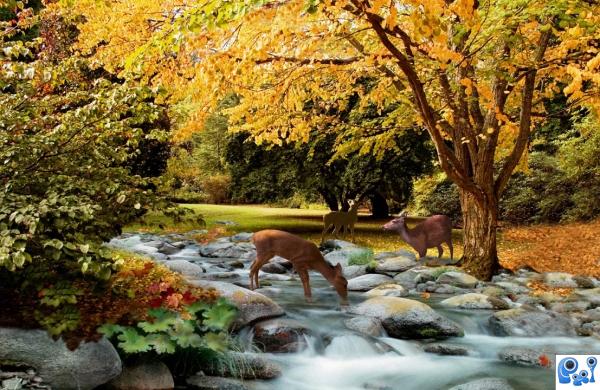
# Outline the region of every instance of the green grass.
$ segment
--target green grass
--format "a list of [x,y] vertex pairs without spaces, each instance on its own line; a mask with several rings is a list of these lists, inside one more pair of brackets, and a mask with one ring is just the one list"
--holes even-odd
[[[251,205],[221,205],[199,204],[185,204],[180,207],[187,207],[202,215],[206,223],[206,229],[210,229],[220,225],[214,223],[220,220],[228,220],[236,222],[236,226],[226,226],[226,235],[241,232],[253,232],[264,229],[275,229],[284,230],[299,235],[316,243],[320,241],[322,226],[322,216],[329,211],[316,209],[298,209],[271,207]],[[396,250],[403,248],[413,249],[402,241],[398,234],[384,231],[381,226],[392,218],[374,219],[366,215],[359,214],[359,219],[355,227],[355,244],[372,248],[375,252]],[[180,232],[205,228],[201,225],[190,223],[174,223],[161,214],[149,214],[144,219],[145,224],[138,223],[130,225],[125,229],[129,231],[148,231],[157,233],[165,231]],[[453,234],[454,252],[455,258],[460,257],[462,250],[462,236],[460,230],[455,230]],[[428,255],[437,256],[437,250],[431,248]],[[448,249],[444,246],[444,256],[449,256]]]

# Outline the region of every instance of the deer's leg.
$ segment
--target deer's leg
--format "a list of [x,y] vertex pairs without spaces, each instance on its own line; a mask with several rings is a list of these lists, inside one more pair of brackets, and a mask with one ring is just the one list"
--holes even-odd
[[450,254],[450,259],[453,260],[453,248],[451,239],[450,239],[446,242],[449,248]]
[[351,241],[354,242],[354,226],[352,223],[350,226],[351,237]]
[[308,303],[312,302],[312,296],[310,287],[309,282],[309,275],[307,270],[305,269],[297,269],[297,271],[301,280],[303,286],[305,298]]
[[438,258],[441,258],[443,254],[443,248],[441,244],[437,246],[438,252]]
[[270,257],[266,258],[266,256],[258,255],[250,267],[250,289],[253,290],[259,287],[259,280],[258,276],[260,269],[264,264],[270,260]]
[[324,223],[324,226],[321,237],[321,243],[323,243],[324,242],[324,238],[327,232],[331,226],[332,225],[328,225]]

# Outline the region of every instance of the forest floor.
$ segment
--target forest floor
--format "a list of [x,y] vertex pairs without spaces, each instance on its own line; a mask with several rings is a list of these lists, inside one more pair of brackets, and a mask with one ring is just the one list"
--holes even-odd
[[[552,225],[541,225],[503,228],[498,234],[498,253],[502,267],[514,270],[527,266],[539,272],[556,271],[600,277],[600,219],[592,222]],[[206,226],[189,223],[173,223],[161,214],[150,214],[145,217],[143,224],[138,223],[127,227],[127,231],[172,232],[181,232],[206,228],[209,232],[195,237],[200,241],[208,241],[221,236],[234,234],[240,232],[250,232],[266,229],[280,229],[299,235],[316,243],[320,241],[322,226],[322,216],[328,210],[320,209],[296,209],[249,205],[227,205],[190,204],[181,206],[190,208],[203,216]],[[383,231],[381,226],[392,218],[376,219],[360,214],[355,229],[355,241],[357,245],[369,247],[376,252],[397,250],[401,248],[412,249],[395,233]],[[453,232],[454,257],[459,258],[462,254],[462,231],[456,228]],[[429,256],[437,255],[436,249],[429,249]],[[232,221],[236,225],[226,225],[218,222]],[[408,224],[415,223],[420,219],[409,220]],[[445,257],[450,254],[444,245]]]

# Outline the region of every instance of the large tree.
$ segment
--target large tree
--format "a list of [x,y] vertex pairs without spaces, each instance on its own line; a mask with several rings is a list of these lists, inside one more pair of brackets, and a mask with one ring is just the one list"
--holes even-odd
[[[598,106],[600,4],[582,0],[529,1],[525,0],[412,0],[408,1],[384,0],[277,0],[211,1],[188,5],[167,1],[161,2],[162,15],[144,18],[141,12],[118,21],[114,29],[106,29],[107,18],[93,18],[108,6],[89,0],[76,3],[86,10],[88,23],[82,40],[84,49],[94,48],[98,57],[111,61],[114,68],[138,72],[154,83],[170,83],[175,99],[187,94],[195,97],[198,109],[187,126],[182,127],[181,136],[192,130],[226,93],[236,92],[242,101],[230,114],[240,130],[250,131],[257,142],[307,141],[310,132],[328,120],[328,107],[343,107],[355,93],[383,108],[394,101],[399,107],[388,115],[388,131],[375,135],[360,126],[344,127],[346,143],[338,145],[341,149],[350,147],[377,153],[389,147],[394,134],[416,123],[426,128],[435,146],[441,169],[459,186],[464,221],[464,267],[481,278],[489,278],[498,265],[496,247],[497,203],[512,173],[525,156],[533,121],[545,114],[541,99],[559,91],[561,85],[570,105],[585,104],[593,108]],[[303,104],[313,96],[319,96],[321,105],[308,115]],[[378,77],[376,85],[369,89],[354,81],[362,77]],[[112,10],[126,9],[132,15],[130,2],[111,3]],[[131,55],[111,57],[116,48]],[[497,175],[493,169],[495,161],[502,165]],[[124,51],[118,43],[125,41],[130,46]],[[133,3],[143,11],[143,0]]]

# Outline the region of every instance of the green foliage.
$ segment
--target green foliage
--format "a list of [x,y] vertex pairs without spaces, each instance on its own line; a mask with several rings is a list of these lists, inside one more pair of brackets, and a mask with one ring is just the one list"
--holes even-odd
[[212,304],[198,301],[188,306],[182,306],[180,311],[171,310],[164,308],[157,308],[148,310],[148,320],[139,322],[133,326],[127,326],[107,324],[102,326],[99,331],[114,342],[120,351],[127,355],[138,355],[150,353],[161,355],[166,354],[174,354],[187,349],[209,349],[215,351],[224,351],[228,344],[227,330],[233,321],[237,313],[236,308],[225,300],[221,299]]
[[0,228],[0,279],[5,286],[18,290],[25,295],[40,296],[35,318],[54,335],[74,329],[79,321],[76,305],[79,292],[78,281],[85,278],[107,281],[120,265],[102,244],[121,232],[122,226],[141,216],[150,209],[164,207],[167,214],[178,218],[184,210],[172,208],[155,193],[156,183],[149,175],[160,173],[160,167],[141,157],[144,151],[161,149],[168,137],[167,125],[164,120],[166,109],[155,102],[160,91],[121,80],[99,69],[92,68],[85,59],[72,55],[68,46],[76,36],[72,22],[43,10],[36,14],[26,4],[0,23],[4,33],[0,36],[0,112]]
[[427,216],[435,214],[441,214],[449,216],[454,222],[462,220],[459,196],[458,187],[449,180],[444,173],[438,172],[432,175],[420,178],[414,181],[414,191],[409,208],[412,215]]
[[370,248],[361,248],[359,249],[352,249],[348,261],[348,265],[367,265],[371,263],[374,259],[374,251]]

